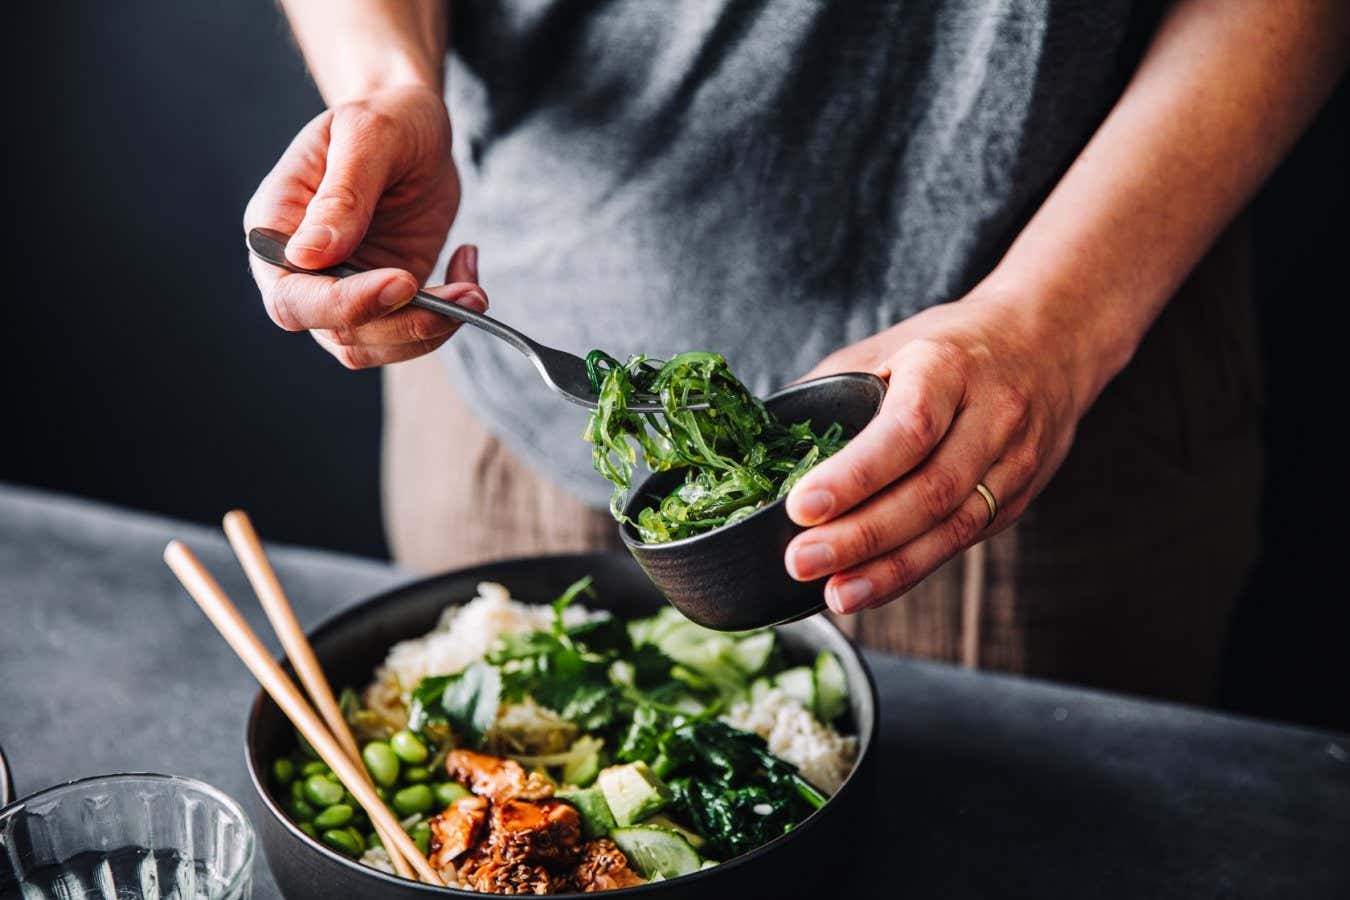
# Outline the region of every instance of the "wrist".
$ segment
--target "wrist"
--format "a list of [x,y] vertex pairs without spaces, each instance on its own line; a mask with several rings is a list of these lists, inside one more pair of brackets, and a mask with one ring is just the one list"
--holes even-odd
[[316,79],[327,105],[331,107],[360,101],[382,92],[399,89],[423,89],[440,97],[442,93],[442,74],[439,62],[433,63],[421,54],[400,48],[364,45],[353,49],[349,58],[353,64],[330,76]]
[[1029,346],[1053,359],[1064,378],[1078,414],[1083,414],[1110,381],[1128,364],[1143,335],[1111,298],[1090,290],[1084,282],[1047,277],[1041,274],[1000,266],[973,290],[968,299],[998,312],[1002,320]]

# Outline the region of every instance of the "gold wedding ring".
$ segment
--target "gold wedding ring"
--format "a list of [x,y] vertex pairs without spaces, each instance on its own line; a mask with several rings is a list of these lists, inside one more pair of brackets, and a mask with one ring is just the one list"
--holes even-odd
[[983,498],[988,508],[988,518],[986,522],[985,528],[988,528],[994,521],[997,515],[998,507],[997,501],[989,488],[983,482],[978,482],[975,487],[976,492]]

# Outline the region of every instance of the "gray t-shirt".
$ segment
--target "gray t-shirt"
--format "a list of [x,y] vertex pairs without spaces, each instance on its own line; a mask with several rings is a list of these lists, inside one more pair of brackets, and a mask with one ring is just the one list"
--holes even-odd
[[[465,197],[451,240],[477,242],[494,315],[552,346],[583,354],[597,346],[622,359],[637,352],[659,357],[694,348],[719,351],[754,391],[765,393],[801,375],[830,353],[930,306],[958,298],[988,271],[1112,105],[1139,53],[1127,0],[930,0],[921,3],[872,0],[639,0],[584,3],[561,0],[481,0],[455,4],[449,100]],[[606,503],[611,487],[591,470],[584,411],[551,395],[514,349],[467,328],[440,351],[459,390],[490,429],[529,464],[592,504]]]

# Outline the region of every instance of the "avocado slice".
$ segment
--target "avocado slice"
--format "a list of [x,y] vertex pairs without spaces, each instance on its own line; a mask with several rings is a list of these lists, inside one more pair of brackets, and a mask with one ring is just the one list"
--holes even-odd
[[616,828],[617,824],[603,793],[599,786],[581,789],[560,791],[554,796],[576,807],[581,819],[583,838],[590,839],[607,836]]
[[609,767],[599,773],[596,784],[602,792],[617,824],[624,826],[631,825],[659,811],[666,806],[670,795],[667,787],[645,762],[638,761],[622,765]]

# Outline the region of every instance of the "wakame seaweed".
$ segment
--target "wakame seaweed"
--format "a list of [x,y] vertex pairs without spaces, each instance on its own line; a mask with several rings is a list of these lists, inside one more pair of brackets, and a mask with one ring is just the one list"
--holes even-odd
[[[847,443],[837,422],[816,434],[809,421],[784,425],[734,376],[722,355],[701,351],[682,353],[665,362],[637,355],[624,364],[598,349],[587,355],[587,369],[598,396],[598,408],[592,413],[583,437],[592,444],[595,469],[616,486],[610,507],[616,519],[632,523],[645,543],[660,543],[697,535],[743,518],[786,494],[804,473]],[[622,515],[637,459],[637,448],[651,472],[686,469],[684,481],[631,520]],[[658,413],[636,413],[628,408],[636,393],[656,394],[663,409]],[[707,402],[708,409],[688,409],[690,403]]]

